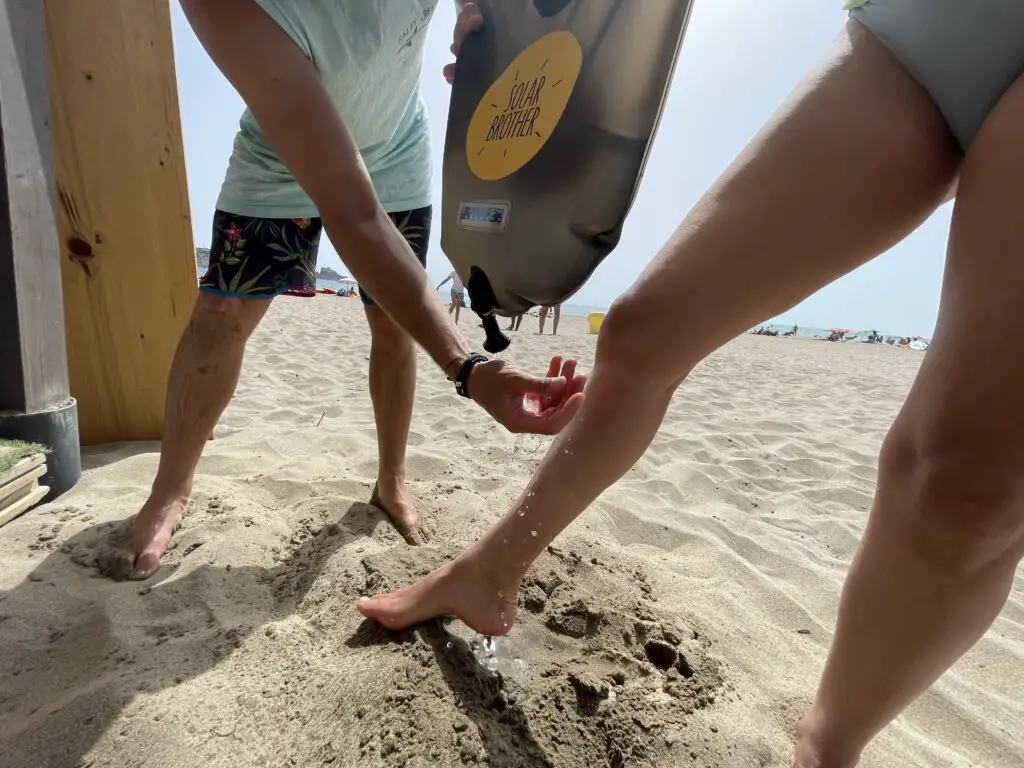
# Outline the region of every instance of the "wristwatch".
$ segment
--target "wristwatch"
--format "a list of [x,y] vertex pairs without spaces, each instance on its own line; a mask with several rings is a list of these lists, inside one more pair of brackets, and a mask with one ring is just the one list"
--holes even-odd
[[485,355],[471,351],[462,364],[453,380],[455,385],[456,392],[462,397],[469,398],[470,396],[468,389],[468,379],[474,367],[480,363],[486,362],[490,359]]

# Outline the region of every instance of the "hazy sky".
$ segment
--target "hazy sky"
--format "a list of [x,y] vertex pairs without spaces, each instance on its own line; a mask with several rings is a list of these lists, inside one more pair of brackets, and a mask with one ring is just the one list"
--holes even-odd
[[[840,0],[789,0],[784,3],[767,3],[762,0],[697,0],[666,109],[638,197],[627,221],[621,242],[572,301],[606,306],[633,281],[685,214],[823,52],[845,19]],[[821,327],[837,325],[894,333],[930,335],[934,327],[950,206],[946,206],[905,242],[875,261],[827,288],[783,316],[782,321]],[[173,2],[174,31],[188,175],[196,245],[209,246],[211,219],[243,104],[200,47],[177,5]],[[423,91],[428,104],[434,140],[435,198],[439,206],[441,157],[449,91],[440,70],[451,59],[448,49],[455,17],[453,1],[441,0],[430,31],[423,74]],[[434,228],[427,269],[438,283],[451,269],[439,246],[440,226]],[[344,270],[333,248],[325,242],[320,251],[320,264]]]

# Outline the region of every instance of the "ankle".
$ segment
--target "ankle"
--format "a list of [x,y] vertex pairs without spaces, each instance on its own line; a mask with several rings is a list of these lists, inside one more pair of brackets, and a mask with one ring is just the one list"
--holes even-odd
[[404,469],[397,471],[379,471],[376,482],[377,487],[379,492],[386,494],[398,493],[406,488],[406,477]]
[[183,505],[187,503],[191,495],[192,485],[190,481],[167,482],[157,479],[152,486],[147,505],[156,505],[162,507],[176,504]]
[[518,592],[530,563],[525,561],[516,561],[508,556],[506,547],[496,553],[484,538],[473,545],[451,563],[453,572],[487,584],[495,590],[504,601],[515,603]]

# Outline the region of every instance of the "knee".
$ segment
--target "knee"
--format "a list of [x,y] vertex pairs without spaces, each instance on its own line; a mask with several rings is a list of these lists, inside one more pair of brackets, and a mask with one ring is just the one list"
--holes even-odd
[[414,345],[411,336],[400,326],[392,320],[379,309],[373,308],[376,316],[372,318],[370,325],[371,335],[371,346],[373,352],[390,355],[409,354],[414,354]]
[[1024,553],[1024,485],[1021,481],[1020,462],[1024,447],[1005,435],[983,434],[972,428],[963,429],[944,424],[937,428],[912,429],[896,427],[887,439],[880,458],[879,491],[885,497],[888,514],[902,515],[917,542],[932,556],[940,557],[953,569],[961,572],[974,571],[1015,553]]
[[245,342],[264,313],[265,307],[255,305],[258,301],[223,296],[201,292],[198,297],[190,323],[190,330],[199,334],[204,338],[222,341],[240,340]]
[[628,291],[614,302],[602,322],[597,343],[596,365],[606,370],[620,371],[635,382],[639,380],[673,388],[677,388],[696,362],[687,351],[687,343],[683,332],[676,338],[671,329],[665,327],[649,302]]

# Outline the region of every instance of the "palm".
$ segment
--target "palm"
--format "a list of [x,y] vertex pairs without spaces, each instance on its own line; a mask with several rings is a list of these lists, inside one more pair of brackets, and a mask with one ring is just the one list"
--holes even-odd
[[576,373],[576,361],[571,359],[564,361],[558,356],[552,358],[546,379],[529,376],[496,359],[480,365],[474,371],[470,381],[470,391],[474,400],[511,431],[544,434],[557,434],[571,420],[582,405],[586,377]]

